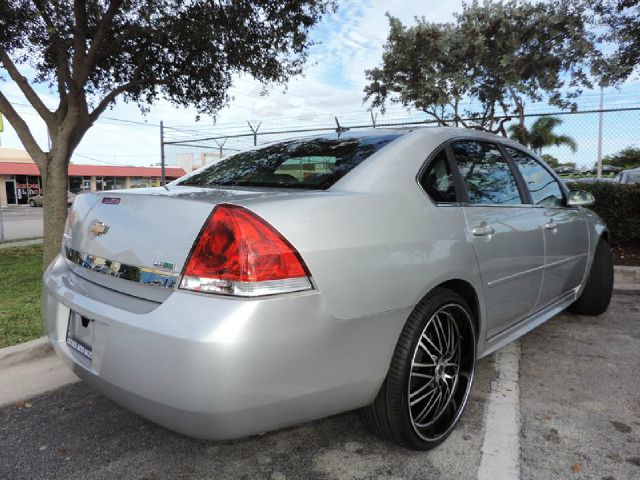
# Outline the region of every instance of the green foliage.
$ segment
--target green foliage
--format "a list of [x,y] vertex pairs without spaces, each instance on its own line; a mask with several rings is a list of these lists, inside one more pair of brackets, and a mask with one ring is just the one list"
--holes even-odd
[[614,154],[605,156],[603,159],[603,163],[625,169],[640,168],[640,148],[634,147],[627,147]]
[[0,249],[0,303],[0,347],[8,346],[34,339],[43,335],[43,327],[41,319],[40,301],[42,268],[42,246],[36,245],[35,246],[6,248]]
[[[553,105],[564,108],[575,107],[574,101],[582,86],[589,85],[586,62],[593,50],[591,38],[585,27],[584,8],[567,0],[556,0],[552,2],[530,2],[522,0],[515,2],[473,2],[465,4],[453,23],[433,23],[418,18],[414,26],[406,26],[397,18],[389,17],[390,30],[383,54],[382,66],[366,71],[369,83],[365,88],[365,99],[371,101],[371,106],[384,109],[387,102],[395,102],[424,111],[442,125],[455,124],[506,134],[501,116],[524,115],[525,101],[542,101],[544,96]],[[465,109],[462,105],[471,101],[482,108]]]
[[248,74],[261,81],[283,83],[291,76],[300,73],[307,54],[309,29],[318,22],[322,15],[334,7],[333,0],[267,0],[219,1],[144,0],[140,1],[60,0],[48,1],[14,0],[10,2],[0,2],[0,50],[6,51],[17,64],[27,64],[36,71],[36,81],[58,86],[60,96],[69,96],[75,88],[91,99],[102,99],[119,87],[123,87],[119,94],[143,107],[161,96],[178,105],[196,107],[200,112],[214,113],[227,103],[232,74]]
[[612,246],[640,245],[640,184],[621,184],[605,182],[594,182],[592,183],[568,183],[569,188],[588,191],[594,195],[596,202],[592,208],[607,224],[611,234],[611,242]]
[[616,48],[612,54],[600,52],[600,57],[594,64],[594,68],[603,79],[605,84],[622,82],[636,72],[640,63],[640,0],[596,0],[592,3],[595,14],[593,21],[594,25],[601,30],[604,26],[605,30],[600,39],[600,44],[614,44]]
[[572,152],[577,151],[577,144],[574,139],[566,135],[559,135],[554,132],[554,128],[562,124],[562,119],[555,117],[544,116],[536,119],[536,120],[529,131],[524,125],[511,125],[509,128],[511,138],[529,147],[537,153],[540,154],[543,148],[551,146],[568,146]]
[[552,155],[548,154],[544,154],[540,157],[552,168],[556,168],[561,165],[560,164],[558,159]]

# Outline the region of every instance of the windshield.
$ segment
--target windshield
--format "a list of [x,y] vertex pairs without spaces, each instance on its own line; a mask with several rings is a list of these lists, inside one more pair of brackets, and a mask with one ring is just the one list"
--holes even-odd
[[183,179],[177,181],[177,185],[212,186],[249,186],[291,188],[326,189],[364,160],[401,135],[400,133],[388,133],[375,136],[332,138],[319,138],[291,140],[234,155]]

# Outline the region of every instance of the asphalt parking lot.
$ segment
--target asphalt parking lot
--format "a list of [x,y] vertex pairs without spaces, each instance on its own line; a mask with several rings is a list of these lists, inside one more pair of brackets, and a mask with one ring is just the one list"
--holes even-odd
[[41,237],[43,234],[43,207],[37,207],[33,208],[27,205],[2,207],[2,213],[4,228],[5,240],[12,240],[35,237]]
[[[459,427],[441,447],[426,453],[407,451],[376,439],[363,428],[356,413],[349,413],[291,428],[246,439],[219,443],[193,440],[161,428],[122,409],[80,382],[28,401],[31,406],[21,403],[0,409],[0,478],[5,479],[231,479],[477,479],[487,427],[485,417],[499,367],[492,355],[479,362],[472,399]],[[517,388],[519,392],[518,478],[525,479],[572,479],[631,480],[640,477],[640,295],[617,294],[607,314],[595,318],[561,315],[521,339]]]

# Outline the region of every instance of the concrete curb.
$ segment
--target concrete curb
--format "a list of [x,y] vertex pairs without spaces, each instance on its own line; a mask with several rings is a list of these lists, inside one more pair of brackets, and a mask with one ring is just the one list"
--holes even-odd
[[8,347],[0,348],[0,368],[5,368],[19,364],[28,362],[46,357],[55,353],[49,343],[47,336],[17,345]]
[[640,267],[632,266],[614,266],[614,291],[622,293],[627,293],[640,292]]
[[0,350],[0,407],[13,404],[20,408],[23,401],[26,408],[30,408],[29,402],[24,401],[43,394],[49,391],[54,391],[65,386],[79,381],[78,377],[73,373],[53,351],[45,337],[14,347],[8,347]]

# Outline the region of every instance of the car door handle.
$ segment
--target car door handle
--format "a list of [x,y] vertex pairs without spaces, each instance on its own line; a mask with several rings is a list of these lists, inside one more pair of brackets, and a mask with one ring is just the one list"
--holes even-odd
[[558,224],[552,221],[550,221],[544,225],[544,228],[553,232],[556,232],[558,229]]
[[481,225],[475,227],[471,229],[471,232],[473,236],[482,237],[487,237],[492,235],[495,233],[495,229],[490,226],[485,224],[481,224]]

